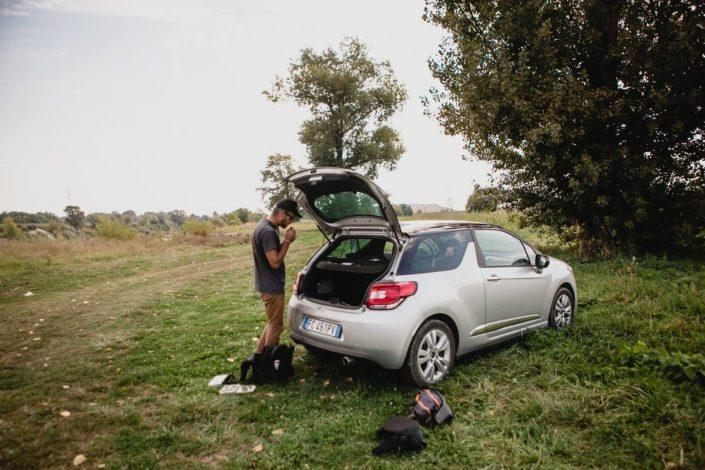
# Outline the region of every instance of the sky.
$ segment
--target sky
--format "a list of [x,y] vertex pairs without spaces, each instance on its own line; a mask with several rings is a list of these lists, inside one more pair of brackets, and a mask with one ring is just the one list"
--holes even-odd
[[406,150],[394,171],[382,170],[375,182],[391,195],[392,203],[434,203],[462,210],[474,182],[486,185],[490,168],[485,162],[463,160],[463,139],[445,135],[437,121],[425,115],[421,99],[435,83],[426,64],[443,38],[443,31],[423,21],[423,0],[352,1],[180,0],[0,0],[0,210],[61,212],[70,201],[87,212],[184,210],[197,214],[225,213],[239,207],[266,209],[256,188],[268,154],[291,154],[300,166],[307,167],[305,149],[296,135],[308,112],[293,103],[270,103],[262,94],[305,46],[319,50],[336,45],[346,36],[357,37],[367,44],[372,58],[390,61],[397,78],[407,87],[409,100],[390,122],[400,133]]

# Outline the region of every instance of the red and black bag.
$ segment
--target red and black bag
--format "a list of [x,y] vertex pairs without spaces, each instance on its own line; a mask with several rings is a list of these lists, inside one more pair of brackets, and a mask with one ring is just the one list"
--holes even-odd
[[450,408],[442,395],[436,390],[423,387],[417,394],[410,406],[413,417],[421,424],[425,426],[433,426],[448,423],[452,420],[453,416]]

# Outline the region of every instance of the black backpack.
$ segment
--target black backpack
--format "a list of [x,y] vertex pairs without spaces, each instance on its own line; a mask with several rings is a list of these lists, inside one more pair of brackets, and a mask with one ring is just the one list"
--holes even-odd
[[391,452],[397,453],[408,452],[416,452],[424,449],[427,445],[423,437],[423,433],[418,422],[402,416],[391,416],[378,430],[376,435],[384,440],[375,448],[372,451],[374,455],[379,456]]
[[241,365],[241,372],[240,383],[245,383],[248,371],[252,367],[252,382],[259,384],[273,382],[285,382],[294,374],[292,362],[294,350],[294,346],[284,345],[266,346],[262,354],[256,354],[245,360]]

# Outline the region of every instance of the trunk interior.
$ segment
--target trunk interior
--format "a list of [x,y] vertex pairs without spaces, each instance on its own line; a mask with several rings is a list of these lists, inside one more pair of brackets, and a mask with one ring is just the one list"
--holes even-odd
[[346,238],[341,240],[336,240],[315,262],[307,274],[303,282],[303,294],[308,298],[331,303],[341,306],[358,307],[364,302],[367,290],[370,285],[387,271],[395,252],[394,242],[384,238]]

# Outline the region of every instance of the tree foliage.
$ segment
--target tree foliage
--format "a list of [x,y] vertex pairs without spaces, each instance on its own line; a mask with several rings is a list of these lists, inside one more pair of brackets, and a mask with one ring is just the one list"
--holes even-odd
[[413,209],[407,204],[400,204],[401,215],[404,216],[409,216],[413,215]]
[[[285,183],[285,178],[299,170],[291,156],[277,153],[269,156],[264,169],[260,171],[261,186],[257,188],[258,191],[267,204],[267,209],[271,209],[279,200],[286,198],[293,198],[296,191],[293,185]],[[248,221],[249,211],[244,214],[238,214],[243,223]]]
[[2,232],[5,237],[11,239],[18,239],[21,235],[21,230],[14,220],[10,217],[7,216],[2,219]]
[[701,2],[677,0],[629,1],[588,0],[575,2],[486,0],[466,2],[427,0],[425,19],[450,33],[429,66],[445,90],[432,90],[428,111],[435,114],[448,133],[464,136],[469,154],[492,163],[501,174],[501,185],[511,189],[512,204],[534,220],[572,228],[581,241],[584,253],[594,246],[655,251],[692,248],[701,238],[705,220],[705,171],[703,129],[705,110],[705,10]]
[[84,212],[80,210],[80,207],[71,205],[65,207],[64,211],[66,215],[66,222],[74,228],[79,229],[82,227],[85,216]]
[[500,188],[491,186],[483,188],[479,184],[475,184],[473,191],[469,196],[465,208],[467,212],[480,212],[493,211],[497,210],[502,201],[502,192]]
[[272,101],[290,100],[309,109],[312,116],[302,124],[299,134],[300,141],[306,146],[310,162],[315,166],[332,166],[355,169],[370,177],[375,177],[379,168],[393,169],[404,151],[398,132],[386,123],[393,114],[403,106],[407,96],[405,88],[395,77],[389,61],[376,61],[369,57],[367,47],[357,39],[347,38],[340,43],[339,50],[329,48],[319,53],[310,48],[303,49],[299,57],[291,63],[286,78],[277,77],[271,90],[263,92]]

